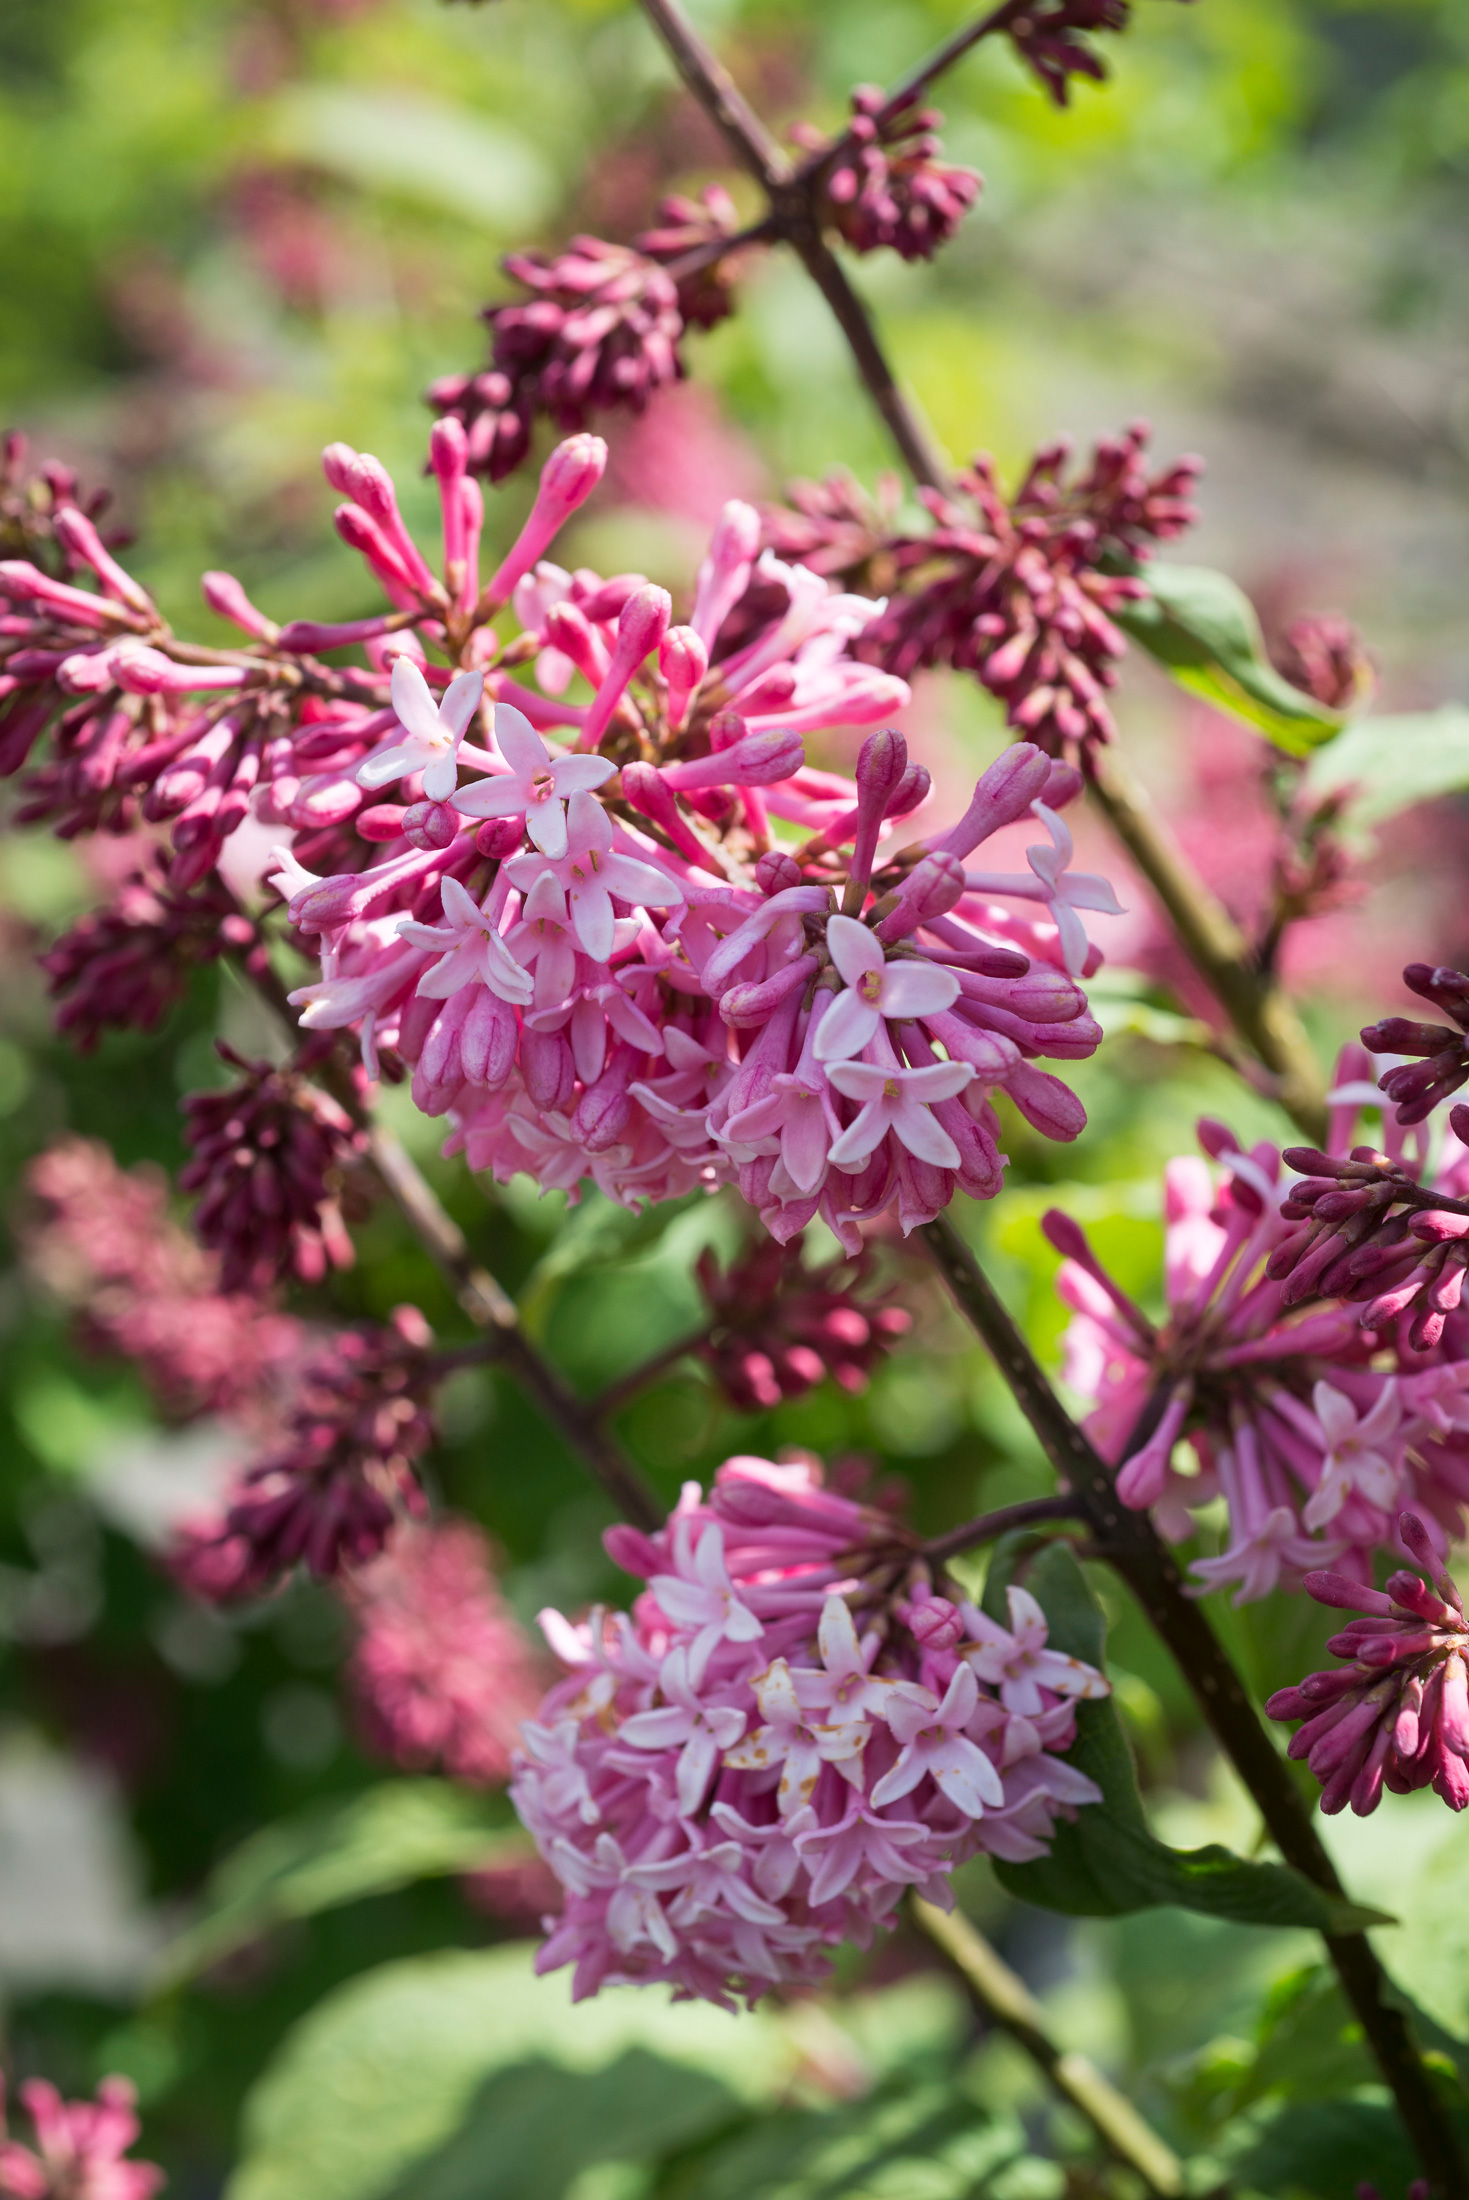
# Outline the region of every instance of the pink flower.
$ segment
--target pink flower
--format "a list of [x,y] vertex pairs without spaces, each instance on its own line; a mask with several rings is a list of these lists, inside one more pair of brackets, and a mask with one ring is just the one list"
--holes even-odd
[[861,1717],[839,1721],[816,1721],[811,1718],[786,1659],[779,1658],[751,1683],[762,1721],[736,1749],[725,1747],[725,1763],[736,1769],[752,1772],[781,1767],[776,1807],[784,1818],[810,1805],[823,1764],[832,1763],[848,1778],[860,1782],[860,1762],[871,1729]]
[[444,923],[436,927],[408,920],[398,925],[398,936],[417,948],[440,956],[418,981],[418,995],[443,1000],[469,985],[483,984],[504,1000],[525,1004],[532,998],[532,983],[500,934],[495,916],[479,906],[457,880],[449,876],[441,883],[440,894]]
[[508,873],[516,885],[529,888],[540,878],[551,875],[566,892],[573,927],[584,951],[596,961],[605,962],[615,947],[613,895],[635,906],[667,907],[681,902],[685,896],[678,882],[653,866],[614,850],[613,824],[590,792],[582,790],[572,793],[567,808],[567,852],[560,858],[526,855],[513,858]]
[[1028,1718],[1038,1717],[1046,1707],[1046,1694],[1091,1699],[1106,1695],[1108,1689],[1094,1669],[1081,1660],[1046,1648],[1048,1629],[1043,1609],[1025,1589],[1013,1584],[1006,1590],[1010,1625],[1009,1632],[969,1603],[961,1606],[965,1638],[958,1653],[978,1677],[997,1689],[1006,1711]]
[[1108,881],[1098,875],[1068,872],[1074,853],[1074,841],[1064,821],[1039,800],[1032,807],[1050,835],[1051,846],[1033,845],[1025,851],[1035,882],[1013,874],[966,872],[966,884],[973,890],[1043,900],[1058,930],[1064,968],[1073,978],[1082,975],[1091,949],[1077,911],[1084,909],[1111,914],[1124,913]]
[[828,1079],[839,1093],[860,1103],[860,1112],[831,1148],[829,1158],[835,1167],[849,1167],[866,1159],[890,1132],[915,1158],[940,1168],[958,1168],[961,1158],[952,1138],[932,1114],[933,1103],[954,1097],[966,1089],[976,1074],[967,1063],[953,1062],[914,1068],[870,1062],[840,1061],[828,1065]]
[[359,784],[372,790],[414,773],[421,773],[425,797],[432,801],[451,801],[456,788],[458,751],[467,728],[477,711],[484,684],[482,672],[459,673],[449,684],[442,701],[436,704],[422,673],[407,655],[394,657],[391,679],[392,704],[405,738],[387,748],[377,750],[356,769]]
[[716,1522],[703,1529],[696,1547],[691,1545],[691,1529],[687,1518],[679,1518],[674,1531],[673,1554],[677,1572],[652,1576],[650,1586],[662,1609],[675,1626],[696,1630],[690,1649],[690,1682],[699,1685],[715,1647],[723,1641],[746,1643],[759,1639],[762,1631],[758,1617],[738,1600],[725,1565],[722,1531]]
[[987,1806],[1004,1805],[1004,1784],[994,1764],[967,1736],[978,1706],[978,1687],[973,1670],[966,1664],[957,1669],[938,1706],[897,1698],[888,1710],[888,1724],[901,1749],[896,1763],[871,1790],[873,1807],[901,1799],[927,1777],[968,1817],[981,1819]]
[[461,814],[486,819],[525,815],[527,833],[536,848],[548,858],[563,858],[568,851],[566,799],[578,792],[592,792],[614,775],[616,767],[610,759],[596,755],[552,754],[523,714],[502,701],[495,706],[494,720],[496,745],[511,768],[508,775],[482,780],[464,791],[454,804]]
[[827,920],[826,947],[846,986],[822,1019],[813,1050],[816,1060],[827,1065],[861,1053],[880,1029],[884,1020],[910,1021],[951,1008],[961,991],[956,973],[918,958],[889,960],[872,930],[849,917],[836,915]]
[[[665,1707],[636,1714],[622,1723],[622,1739],[636,1748],[660,1751],[677,1748],[676,1791],[680,1813],[692,1817],[705,1797],[716,1762],[738,1742],[746,1727],[746,1713],[735,1706],[704,1704],[695,1692],[690,1659],[698,1655],[702,1636],[692,1652],[679,1647],[670,1651],[661,1664],[658,1685]],[[703,1663],[707,1663],[708,1649],[703,1649]]]

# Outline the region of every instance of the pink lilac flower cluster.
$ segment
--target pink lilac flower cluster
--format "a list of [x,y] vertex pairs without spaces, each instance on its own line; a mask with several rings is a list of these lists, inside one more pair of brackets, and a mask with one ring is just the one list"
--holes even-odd
[[342,1578],[342,1593],[359,1629],[347,1674],[367,1746],[408,1771],[440,1766],[453,1779],[476,1785],[498,1785],[507,1780],[521,1720],[534,1714],[543,1686],[536,1659],[499,1592],[486,1536],[466,1518],[407,1524],[381,1555]]
[[443,376],[430,387],[427,400],[439,416],[457,419],[466,431],[470,467],[498,483],[525,461],[537,419],[545,415],[562,431],[583,429],[596,414],[619,408],[641,413],[654,393],[685,374],[679,346],[687,326],[710,327],[733,311],[732,286],[739,272],[740,253],[725,248],[738,226],[733,201],[716,185],[696,201],[675,197],[661,202],[658,225],[625,246],[583,233],[554,255],[525,251],[508,255],[503,267],[530,295],[525,301],[485,307],[482,316],[491,331],[491,363],[477,374]]
[[1288,1746],[1291,1758],[1304,1759],[1322,1787],[1321,1809],[1334,1814],[1349,1804],[1358,1816],[1374,1811],[1385,1788],[1398,1795],[1429,1786],[1456,1812],[1469,1804],[1469,1632],[1462,1600],[1423,1521],[1404,1511],[1398,1537],[1435,1586],[1406,1569],[1393,1572],[1381,1592],[1330,1571],[1308,1573],[1304,1586],[1319,1603],[1359,1613],[1327,1646],[1345,1664],[1273,1694],[1265,1709],[1275,1719],[1303,1721]]
[[51,1146],[30,1165],[26,1184],[38,1211],[22,1228],[22,1242],[29,1267],[63,1303],[77,1310],[85,1346],[134,1361],[165,1414],[180,1420],[206,1411],[255,1417],[280,1386],[303,1345],[302,1325],[251,1297],[222,1290],[218,1262],[169,1218],[167,1187],[160,1173],[145,1167],[123,1172],[105,1144],[68,1136]]
[[1131,16],[1131,0],[1035,0],[1006,25],[1007,33],[1020,57],[1033,71],[1055,104],[1064,108],[1069,102],[1071,77],[1084,76],[1101,83],[1108,74],[1104,59],[1086,42],[1089,33],[1125,30]]
[[701,1254],[694,1271],[711,1318],[709,1331],[695,1348],[737,1410],[752,1413],[771,1409],[783,1399],[798,1396],[829,1375],[847,1392],[864,1390],[872,1367],[912,1326],[912,1316],[902,1307],[859,1295],[870,1268],[870,1251],[865,1247],[855,1261],[841,1258],[815,1270],[804,1264],[801,1236],[783,1246],[770,1239],[755,1241],[723,1271],[709,1249]]
[[578,1999],[609,1983],[661,1981],[722,2004],[822,1977],[835,1942],[869,1943],[909,1885],[947,1906],[952,1869],[980,1850],[1022,1861],[1045,1853],[1055,1820],[1101,1798],[1097,1787],[1068,1763],[1076,1701],[1108,1692],[1098,1671],[1048,1648],[1045,1616],[1024,1589],[1011,1589],[1008,1629],[966,1603],[935,1595],[891,1519],[825,1489],[814,1466],[738,1458],[721,1467],[707,1499],[690,1484],[669,1524],[652,1538],[626,1527],[608,1532],[611,1555],[648,1584],[629,1615],[596,1610],[580,1627],[547,1613],[542,1625],[568,1672],[529,1724],[511,1789],[518,1811],[567,1894],[537,1962],[543,1972],[572,1963]]
[[85,1053],[94,1049],[106,1028],[153,1030],[183,997],[193,970],[226,954],[236,955],[250,974],[264,974],[267,957],[253,921],[240,910],[228,888],[211,879],[182,892],[170,883],[164,865],[155,857],[124,881],[107,908],[86,915],[39,957],[53,999],[60,1002],[55,1027]]
[[[739,502],[725,508],[681,626],[667,593],[638,577],[566,573],[538,555],[601,472],[604,446],[580,436],[553,453],[532,518],[485,594],[460,577],[468,624],[424,621],[429,636],[478,635],[477,607],[511,597],[521,631],[511,661],[536,661],[537,690],[498,669],[430,670],[404,647],[392,661],[393,721],[372,753],[343,767],[361,798],[405,779],[413,802],[371,808],[358,829],[390,842],[380,862],[323,878],[286,853],[275,879],[299,933],[321,940],[322,978],[292,994],[308,1030],[357,1030],[370,1075],[385,1047],[414,1067],[413,1096],[475,1168],[572,1191],[586,1180],[628,1204],[734,1179],[777,1237],[788,1240],[819,1212],[855,1254],[862,1224],[896,1204],[905,1229],[932,1218],[958,1188],[991,1197],[1003,1169],[990,1093],[1002,1089],[1044,1135],[1074,1138],[1085,1119],[1072,1093],[1034,1059],[1083,1059],[1101,1036],[1078,981],[1096,966],[1079,911],[1117,908],[1105,881],[1068,872],[1073,846],[1055,807],[1077,792],[1076,775],[1020,743],[986,772],[964,817],[947,832],[895,852],[891,835],[928,794],[928,777],[894,732],[871,736],[852,778],[805,763],[806,732],[874,722],[908,698],[904,683],[851,657],[850,646],[880,610],[758,550],[759,515]],[[468,464],[462,431],[443,421],[435,432],[450,571],[468,575],[453,520]],[[993,831],[1030,815],[1046,830],[1025,872],[973,870],[965,862]],[[591,700],[566,699],[579,674]],[[1043,904],[1042,920],[1006,904]],[[775,822],[806,837],[776,841]]]
[[[25,434],[12,430],[0,435],[0,556],[33,558],[48,568],[57,561],[55,516],[62,508],[77,507],[96,525],[112,503],[112,492],[103,486],[80,496],[76,471],[59,460],[45,460],[34,474],[29,469],[29,443]],[[125,530],[112,528],[102,538],[109,548],[123,547],[129,538]]]
[[1306,614],[1292,621],[1270,653],[1278,671],[1293,685],[1331,709],[1346,712],[1366,702],[1375,684],[1375,667],[1359,631],[1350,620],[1338,614]]
[[126,2157],[139,2135],[140,2125],[134,2110],[135,2088],[125,2077],[109,2076],[99,2082],[95,2100],[66,2102],[54,2086],[42,2079],[25,2080],[17,2090],[34,2129],[34,2148],[5,2135],[3,2081],[0,2085],[0,2192],[9,2200],[148,2200],[167,2182],[162,2169],[151,2163]]
[[[1193,1515],[1219,1495],[1229,1507],[1228,1547],[1192,1565],[1201,1588],[1238,1584],[1236,1602],[1255,1599],[1327,1565],[1369,1580],[1374,1550],[1395,1544],[1397,1515],[1410,1504],[1432,1522],[1441,1542],[1462,1533],[1469,1492],[1469,1336],[1426,1355],[1392,1321],[1364,1330],[1352,1309],[1307,1296],[1296,1306],[1271,1271],[1277,1250],[1291,1235],[1289,1186],[1276,1148],[1262,1142],[1246,1153],[1223,1126],[1205,1121],[1199,1138],[1223,1174],[1194,1157],[1171,1161],[1164,1172],[1166,1316],[1155,1323],[1107,1273],[1073,1220],[1053,1210],[1042,1227],[1064,1258],[1056,1289],[1074,1314],[1066,1336],[1066,1379],[1095,1406],[1085,1426],[1104,1457],[1118,1464],[1118,1495],[1134,1509],[1153,1508],[1161,1531],[1178,1541],[1193,1533]],[[1355,1112],[1372,1088],[1343,1081],[1333,1145],[1344,1146]],[[1191,1472],[1174,1459],[1181,1438],[1192,1450]]]
[[796,142],[823,156],[819,162],[825,219],[851,248],[862,253],[890,247],[908,262],[929,258],[951,239],[981,191],[981,178],[974,170],[943,162],[936,130],[942,116],[913,97],[893,108],[881,88],[864,84],[851,91],[851,118],[829,159],[825,135],[810,124],[797,125],[791,133]]
[[228,1090],[196,1092],[184,1099],[185,1137],[194,1157],[179,1175],[179,1189],[201,1193],[193,1220],[200,1241],[219,1252],[223,1290],[260,1292],[291,1275],[306,1283],[318,1283],[330,1267],[350,1267],[355,1252],[340,1209],[344,1175],[366,1150],[366,1138],[335,1100],[299,1073],[299,1065],[280,1068],[243,1059],[223,1041],[216,1044],[221,1057],[244,1074]]
[[432,1336],[417,1309],[400,1306],[386,1325],[342,1330],[331,1337],[297,1370],[281,1440],[243,1474],[219,1518],[190,1523],[181,1531],[172,1561],[179,1577],[196,1595],[218,1601],[261,1594],[302,1565],[320,1579],[375,1558],[404,1517],[422,1516],[427,1506],[412,1463],[431,1443],[433,1431],[425,1403],[436,1376],[428,1352]]
[[799,531],[810,547],[792,553],[829,567],[829,538],[846,543],[858,563],[842,576],[852,585],[887,588],[887,604],[856,644],[857,654],[905,679],[922,667],[949,666],[972,673],[1005,704],[1010,725],[1052,753],[1084,754],[1116,732],[1106,699],[1127,645],[1111,614],[1148,594],[1146,584],[1128,569],[1156,543],[1178,536],[1196,516],[1189,500],[1202,462],[1189,456],[1150,476],[1143,459],[1150,430],[1137,422],[1120,437],[1098,444],[1085,474],[1066,479],[1070,446],[1063,438],[1039,451],[1014,495],[1003,493],[992,461],[982,453],[961,476],[953,492],[919,491],[935,522],[926,533],[863,534],[850,494],[834,497],[826,524],[807,499]]

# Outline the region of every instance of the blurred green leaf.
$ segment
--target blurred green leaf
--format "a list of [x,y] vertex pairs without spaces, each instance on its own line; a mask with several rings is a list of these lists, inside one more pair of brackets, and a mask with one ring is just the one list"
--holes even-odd
[[1352,724],[1313,758],[1307,777],[1308,789],[1317,796],[1354,788],[1348,811],[1351,822],[1365,826],[1381,822],[1420,802],[1469,788],[1469,708],[1454,703],[1429,712],[1366,718]]
[[[1009,1892],[1038,1906],[1073,1915],[1115,1915],[1169,1903],[1241,1923],[1332,1931],[1353,1930],[1382,1917],[1327,1896],[1285,1865],[1246,1861],[1217,1843],[1182,1852],[1159,1842],[1148,1827],[1126,1739],[1111,1701],[1078,1706],[1077,1738],[1067,1760],[1099,1784],[1104,1801],[1079,1810],[1074,1824],[1058,1821],[1049,1854],[1028,1864],[996,1863],[996,1875]],[[1102,1662],[1106,1623],[1068,1543],[1056,1540],[1032,1564],[1024,1583],[1046,1611],[1054,1647],[1093,1663]],[[1014,1565],[1003,1544],[996,1555],[1003,1568]],[[1003,1603],[992,1616],[1004,1618]]]
[[468,221],[487,223],[497,235],[534,226],[546,213],[556,186],[546,163],[529,142],[505,123],[468,110],[461,104],[396,90],[372,90],[318,84],[295,87],[276,98],[264,127],[262,139],[275,153],[333,172],[376,193],[395,192]]
[[228,2188],[228,2200],[530,2200],[554,2200],[579,2171],[606,2160],[651,2160],[739,2118],[745,2105],[768,2103],[788,2078],[796,2057],[776,2018],[757,2013],[735,2018],[705,2004],[675,2005],[662,1988],[627,1989],[573,2006],[566,1974],[536,1978],[529,1948],[515,1946],[484,1952],[451,1951],[385,1966],[333,1992],[291,2031],[246,2103],[242,2157]]
[[1339,733],[1346,720],[1288,683],[1269,661],[1254,605],[1229,577],[1207,568],[1148,563],[1138,571],[1150,590],[1149,597],[1123,606],[1112,616],[1184,688],[1264,733],[1270,741],[1291,755],[1304,756]]
[[671,2178],[668,2200],[966,2200],[981,2180],[1026,2156],[1025,2136],[1017,2120],[1008,2116],[992,2120],[981,2115],[949,2085],[938,2084],[894,2096],[880,2095],[841,2110],[778,2113],[706,2151]]
[[278,1924],[430,1878],[528,1854],[528,1836],[505,1829],[503,1804],[436,1779],[390,1781],[335,1805],[268,1827],[248,1840],[219,1866],[206,1889],[204,1915],[164,1952],[156,1985],[175,1986]]
[[1403,2193],[1420,2168],[1391,2104],[1379,2088],[1380,2097],[1302,2104],[1286,2101],[1266,2116],[1243,2120],[1223,2153],[1236,2184],[1270,2195],[1309,2195],[1314,2200],[1342,2200],[1368,2181],[1385,2197]]
[[1429,2016],[1461,2040],[1469,2038],[1469,1891],[1464,1872],[1465,1844],[1462,1830],[1456,1825],[1402,1888],[1400,1929],[1382,1943],[1383,1953],[1394,1975],[1410,1984],[1412,1997]]

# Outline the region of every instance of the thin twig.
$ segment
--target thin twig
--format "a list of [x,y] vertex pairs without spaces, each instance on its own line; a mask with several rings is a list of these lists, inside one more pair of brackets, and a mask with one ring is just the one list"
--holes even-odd
[[915,101],[917,97],[983,39],[1007,28],[1010,22],[1025,12],[1032,0],[1006,0],[1003,4],[956,32],[890,92],[876,119],[879,127]]
[[611,1382],[589,1402],[589,1410],[601,1421],[614,1414],[685,1357],[696,1350],[710,1335],[708,1325],[672,1343]]
[[1082,2054],[1062,2050],[1046,2031],[1043,2014],[1024,1984],[962,1912],[947,1913],[915,1894],[910,1899],[911,1917],[957,1971],[982,2015],[1008,2032],[1037,2065],[1050,2084],[1082,2114],[1114,2158],[1140,2175],[1149,2193],[1170,2199],[1184,2190],[1182,2164],[1131,2103]]
[[[1254,1797],[1268,1831],[1285,1860],[1328,1893],[1345,1893],[1311,1815],[1197,1602],[1187,1594],[1175,1562],[1146,1515],[1121,1506],[1107,1466],[1065,1411],[1024,1338],[950,1219],[944,1216],[924,1227],[924,1237],[961,1310],[987,1345],[1063,1484],[1075,1495],[1103,1554],[1132,1591],[1193,1689],[1207,1722]],[[1323,1936],[1339,1976],[1434,2189],[1454,2200],[1469,2200],[1469,2174],[1457,2137],[1411,2039],[1402,2011],[1386,1999],[1384,1973],[1364,1932]]]
[[1018,1502],[993,1510],[924,1543],[920,1555],[931,1563],[938,1563],[1017,1529],[1053,1520],[1077,1519],[1082,1511],[1078,1501],[1071,1494],[1062,1494]]
[[787,180],[791,172],[790,161],[760,117],[752,109],[721,62],[671,0],[642,0],[644,11],[672,57],[684,81],[729,144],[740,162],[767,190]]

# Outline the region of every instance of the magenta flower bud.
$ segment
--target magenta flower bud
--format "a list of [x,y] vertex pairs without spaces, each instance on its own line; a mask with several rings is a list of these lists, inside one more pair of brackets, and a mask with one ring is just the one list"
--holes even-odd
[[491,860],[499,861],[513,855],[521,845],[524,832],[524,816],[483,821],[477,829],[474,843],[478,853]]
[[53,579],[25,560],[0,560],[0,598],[44,603],[73,622],[98,628],[115,626],[125,614],[115,602]]
[[627,1089],[632,1077],[636,1059],[630,1046],[619,1047],[600,1077],[584,1091],[573,1118],[573,1128],[591,1152],[603,1152],[616,1143],[631,1118],[633,1104]]
[[711,746],[717,753],[734,746],[746,737],[749,730],[745,719],[739,712],[732,709],[722,709],[710,720],[708,729]]
[[747,589],[752,564],[759,552],[761,533],[760,514],[749,504],[733,500],[725,505],[711,537],[710,547],[697,576],[695,602],[690,623],[707,647],[711,648],[725,619]]
[[663,1569],[664,1559],[659,1546],[646,1534],[626,1523],[617,1523],[605,1530],[602,1539],[607,1554],[621,1570],[637,1578],[646,1580]]
[[221,571],[208,571],[201,577],[201,590],[210,608],[258,639],[274,643],[280,630],[249,599],[242,585],[234,575]]
[[966,890],[963,861],[948,852],[936,852],[921,859],[899,888],[895,907],[875,926],[876,936],[888,946],[954,908]]
[[799,866],[792,857],[780,850],[771,850],[761,857],[755,867],[756,880],[762,893],[768,896],[799,886],[801,882],[801,874]]
[[376,523],[355,502],[339,506],[333,515],[333,522],[341,540],[365,558],[385,592],[397,608],[417,610],[420,606],[421,593],[411,572]]
[[1035,1068],[1031,1063],[1022,1061],[1004,1078],[1005,1088],[1026,1120],[1046,1137],[1062,1142],[1074,1140],[1086,1126],[1086,1115],[1082,1103],[1059,1078]]
[[376,843],[386,843],[402,837],[404,819],[409,815],[408,809],[399,804],[378,804],[362,811],[355,820],[355,830],[360,838]]
[[162,652],[144,646],[122,652],[114,661],[113,673],[116,684],[126,692],[141,695],[175,694],[226,690],[242,686],[249,676],[243,666],[186,666],[177,664]]
[[442,850],[452,843],[458,832],[458,817],[451,805],[443,802],[421,801],[409,807],[403,815],[402,826],[403,837],[414,847],[423,850]]
[[908,766],[907,746],[903,736],[894,729],[885,729],[868,736],[860,750],[855,774],[862,808],[870,803],[883,805],[879,815],[884,812],[889,798],[897,789]]
[[980,777],[966,815],[935,846],[963,857],[999,828],[1026,814],[1034,800],[1044,795],[1050,772],[1050,759],[1036,746],[1024,741],[1013,745]]
[[339,440],[323,448],[321,461],[323,473],[330,487],[342,495],[355,497],[353,477],[359,455],[349,446]]
[[1392,1610],[1392,1598],[1330,1570],[1308,1571],[1303,1577],[1303,1586],[1316,1601],[1332,1607],[1355,1610],[1381,1616],[1388,1616]]
[[905,1608],[906,1625],[921,1649],[930,1652],[942,1652],[954,1649],[963,1638],[963,1623],[957,1607],[944,1597],[934,1595]]
[[739,984],[725,991],[719,1001],[720,1016],[734,1029],[763,1025],[775,1008],[790,994],[806,984],[816,973],[818,965],[814,955],[804,955],[785,965],[774,975],[762,981]]
[[156,608],[146,590],[123,569],[105,548],[91,519],[75,506],[64,505],[51,517],[54,532],[70,556],[92,568],[104,593],[127,605],[134,612],[152,616]]
[[925,766],[909,763],[887,804],[885,814],[888,819],[906,815],[921,805],[928,797],[931,787],[931,776]]
[[1040,1222],[1041,1232],[1053,1248],[1065,1257],[1088,1267],[1093,1264],[1094,1257],[1084,1231],[1065,1211],[1053,1208],[1046,1211]]
[[280,629],[276,638],[280,647],[291,652],[310,652],[351,645],[380,637],[388,628],[390,614],[380,614],[355,621],[326,623],[303,620],[291,621]]
[[537,1033],[527,1026],[522,1030],[520,1042],[520,1065],[527,1093],[536,1107],[546,1110],[565,1111],[575,1091],[576,1078],[571,1049],[560,1033]]
[[680,790],[775,784],[792,776],[804,763],[804,740],[799,734],[775,731],[749,734],[730,747],[706,757],[664,766],[661,774],[666,784]]
[[691,626],[677,626],[669,629],[659,645],[658,658],[660,672],[668,686],[668,720],[672,730],[678,730],[683,724],[691,697],[701,684],[708,671],[708,653],[704,643]]
[[631,678],[666,634],[671,620],[672,602],[668,592],[649,584],[630,595],[618,617],[617,639],[611,662],[584,721],[577,747],[585,751],[596,749]]
[[707,865],[710,852],[700,840],[679,808],[672,788],[668,785],[666,773],[649,764],[634,762],[622,767],[621,782],[623,796],[637,812],[658,825],[689,860],[697,865]]
[[565,522],[593,492],[604,474],[608,455],[604,439],[591,434],[576,434],[556,447],[543,466],[536,500],[519,536],[484,592],[487,607],[507,601],[520,578],[535,566]]

